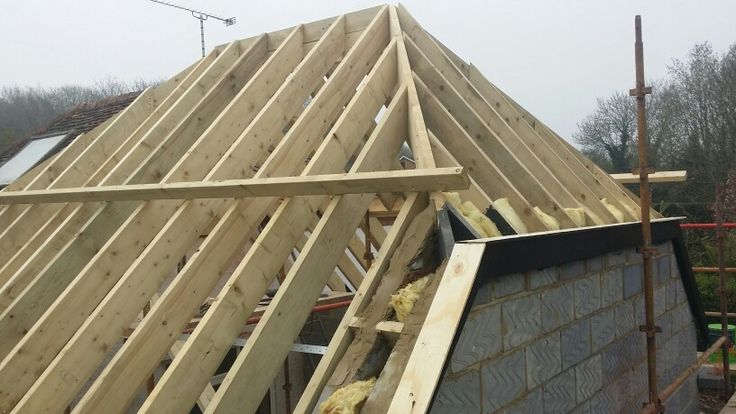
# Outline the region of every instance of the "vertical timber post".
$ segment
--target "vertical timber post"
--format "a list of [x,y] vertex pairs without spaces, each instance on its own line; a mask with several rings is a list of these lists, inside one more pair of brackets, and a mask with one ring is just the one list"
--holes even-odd
[[629,91],[631,96],[635,96],[637,105],[637,124],[638,170],[640,189],[642,244],[640,249],[643,259],[645,311],[646,321],[639,329],[646,333],[647,347],[648,384],[649,404],[653,404],[656,412],[663,412],[663,407],[658,397],[657,385],[656,352],[656,334],[659,328],[655,325],[654,306],[654,284],[652,272],[652,257],[654,253],[651,243],[651,221],[650,216],[651,196],[648,177],[649,171],[647,160],[647,149],[648,145],[646,111],[646,95],[651,93],[652,89],[645,86],[641,16],[637,15],[635,19],[635,38],[636,88]]
[[372,252],[372,243],[371,241],[372,237],[370,229],[370,213],[368,210],[365,215],[364,222],[364,230],[363,228],[364,236],[365,248],[364,259],[366,263],[366,267],[369,268],[371,267],[374,259]]
[[285,399],[285,408],[287,414],[291,414],[292,410],[291,398],[291,394],[292,386],[290,380],[290,376],[288,355],[284,362],[284,383],[283,387]]
[[716,202],[715,206],[716,224],[717,257],[718,265],[720,306],[721,314],[722,334],[726,339],[723,345],[722,352],[724,383],[723,397],[727,401],[731,394],[730,365],[728,349],[731,347],[731,343],[728,326],[728,312],[727,303],[728,293],[725,266],[725,258],[724,245],[725,233],[723,224],[722,197],[720,184],[716,184]]
[[[146,385],[147,395],[151,394],[155,387],[155,371],[150,374],[150,375],[147,379]],[[143,309],[143,316],[145,319],[145,317],[150,311],[151,305],[151,301],[150,301],[148,302],[147,302]]]

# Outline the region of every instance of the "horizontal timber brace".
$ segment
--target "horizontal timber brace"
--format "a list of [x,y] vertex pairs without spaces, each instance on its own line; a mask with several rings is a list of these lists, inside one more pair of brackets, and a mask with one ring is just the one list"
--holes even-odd
[[[683,182],[687,180],[687,171],[683,170],[678,170],[676,171],[661,171],[648,174],[649,182],[654,183]],[[621,184],[631,184],[639,182],[639,175],[632,173],[619,173],[615,174],[610,174],[615,181]]]
[[469,177],[462,167],[440,168],[316,175],[310,176],[262,178],[252,179],[236,179],[219,181],[183,182],[175,183],[103,186],[7,192],[0,193],[0,205],[81,202],[176,199],[232,198],[355,194],[366,193],[445,191],[467,189],[470,185]]

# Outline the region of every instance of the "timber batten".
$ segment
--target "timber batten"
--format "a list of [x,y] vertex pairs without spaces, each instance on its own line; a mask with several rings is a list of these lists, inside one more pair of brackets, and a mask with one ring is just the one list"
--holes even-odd
[[[61,412],[72,403],[74,413],[125,412],[164,359],[171,361],[138,408],[143,412],[187,412],[197,404],[204,413],[253,412],[259,408],[317,304],[345,301],[345,312],[313,373],[294,400],[295,412],[312,412],[335,391],[358,380],[377,379],[364,401],[367,410],[403,413],[427,410],[477,282],[476,274],[494,250],[481,243],[454,244],[456,236],[482,234],[474,227],[453,231],[482,222],[498,228],[497,244],[513,243],[514,237],[547,238],[545,231],[585,232],[585,227],[620,229],[638,220],[638,200],[426,32],[402,6],[384,5],[223,44],[169,81],[145,91],[119,115],[77,138],[62,153],[44,162],[0,193],[0,242],[0,413]],[[426,275],[432,275],[405,321],[398,322],[388,302],[396,290]],[[216,391],[211,380],[234,345],[245,339],[241,352],[230,360]],[[416,169],[405,169],[406,163],[407,145]],[[608,206],[619,210],[623,225]]]

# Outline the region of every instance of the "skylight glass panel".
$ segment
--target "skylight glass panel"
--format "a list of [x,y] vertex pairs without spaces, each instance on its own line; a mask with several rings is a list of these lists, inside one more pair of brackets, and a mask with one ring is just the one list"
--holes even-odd
[[16,154],[0,167],[0,185],[6,185],[18,178],[46,156],[66,135],[60,135],[43,138],[35,139],[31,141]]

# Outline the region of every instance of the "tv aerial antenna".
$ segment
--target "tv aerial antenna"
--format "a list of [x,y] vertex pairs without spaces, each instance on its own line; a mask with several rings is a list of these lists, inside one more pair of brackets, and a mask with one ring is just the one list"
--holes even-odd
[[183,10],[190,12],[193,17],[199,20],[200,25],[201,45],[202,58],[205,56],[205,45],[204,22],[210,18],[221,21],[227,26],[235,25],[236,21],[236,17],[225,18],[201,11],[189,8],[169,2],[160,0],[149,0],[149,1],[171,7]]

